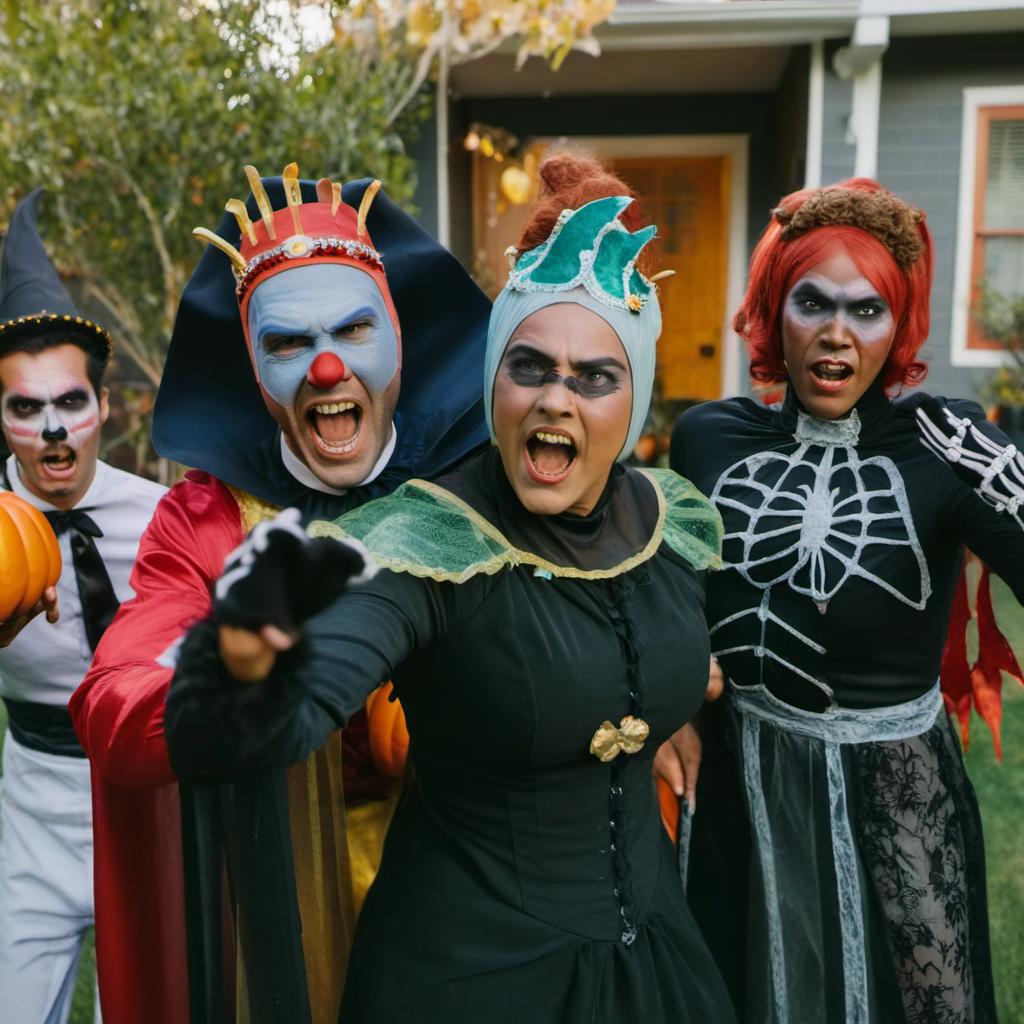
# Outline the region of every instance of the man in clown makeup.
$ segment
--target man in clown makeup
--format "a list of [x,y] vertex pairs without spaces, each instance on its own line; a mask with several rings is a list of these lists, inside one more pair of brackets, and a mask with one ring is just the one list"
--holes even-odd
[[36,189],[14,211],[4,243],[0,292],[0,422],[11,454],[0,471],[2,485],[43,511],[58,535],[64,569],[56,585],[29,614],[0,623],[0,687],[10,726],[3,750],[3,789],[0,801],[0,990],[3,994],[2,1018],[13,1021],[66,1021],[83,937],[93,920],[92,817],[89,766],[74,731],[66,703],[89,666],[92,653],[120,603],[133,595],[129,580],[140,537],[165,489],[98,460],[101,427],[108,414],[108,394],[101,380],[110,355],[110,337],[103,328],[79,316],[36,234],[36,216],[43,189]]
[[[289,1020],[336,1020],[354,915],[373,873],[397,780],[382,781],[371,757],[366,716],[360,715],[305,762],[257,781],[219,787],[179,786],[169,764],[163,728],[164,705],[179,644],[192,624],[210,614],[213,588],[228,557],[252,530],[283,507],[298,508],[301,520],[328,519],[392,491],[409,477],[438,477],[487,441],[480,382],[490,304],[450,254],[366,180],[345,185],[300,181],[294,163],[278,178],[263,179],[249,166],[249,201],[230,200],[218,231],[195,230],[209,244],[181,300],[155,410],[153,439],[159,453],[192,468],[160,505],[143,540],[134,581],[139,596],[121,609],[71,707],[76,729],[94,767],[98,972],[106,1024],[224,1020],[224,1006],[287,1006]],[[308,580],[311,600],[331,579]],[[245,914],[221,913],[242,902]]]

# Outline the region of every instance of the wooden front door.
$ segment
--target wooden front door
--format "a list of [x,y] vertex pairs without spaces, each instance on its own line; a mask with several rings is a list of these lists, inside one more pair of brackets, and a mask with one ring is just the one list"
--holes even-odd
[[729,189],[729,156],[665,157],[615,159],[612,166],[640,197],[648,216],[658,227],[658,236],[653,245],[659,269],[675,269],[675,276],[658,282],[664,327],[658,348],[659,378],[664,399],[715,399],[722,394],[722,345],[727,283]]

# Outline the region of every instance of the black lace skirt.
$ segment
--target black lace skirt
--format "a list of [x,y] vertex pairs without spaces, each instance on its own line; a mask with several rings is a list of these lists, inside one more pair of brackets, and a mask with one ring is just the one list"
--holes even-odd
[[792,710],[756,687],[727,694],[709,714],[689,859],[688,891],[692,908],[733,995],[740,1020],[756,1024],[988,1024],[996,1021],[988,932],[983,842],[977,802],[963,765],[958,744],[936,694],[899,708],[820,715]]

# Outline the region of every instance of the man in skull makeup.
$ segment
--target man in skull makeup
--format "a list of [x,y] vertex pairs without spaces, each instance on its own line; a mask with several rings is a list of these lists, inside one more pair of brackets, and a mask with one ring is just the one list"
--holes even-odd
[[754,379],[789,384],[784,402],[770,408],[744,398],[709,403],[683,415],[673,435],[672,465],[712,496],[724,520],[723,571],[709,578],[707,608],[713,650],[729,680],[724,700],[706,709],[704,749],[689,871],[691,901],[746,1022],[875,1024],[922,1021],[994,1022],[980,815],[937,684],[954,592],[967,544],[1024,599],[1024,532],[1020,522],[1024,460],[974,404],[920,394],[891,402],[886,390],[921,381],[926,369],[916,356],[928,332],[932,242],[923,214],[865,178],[836,185],[783,198],[752,257],[749,288],[735,327],[749,345]]
[[[97,642],[122,601],[133,596],[129,580],[140,537],[165,489],[98,461],[101,428],[108,415],[108,396],[101,380],[111,353],[107,330],[80,316],[47,256],[35,226],[42,189],[37,189],[16,207],[4,242],[0,291],[0,419],[11,454],[0,471],[3,486],[43,511],[58,535],[64,567],[55,589],[29,614],[0,625],[0,689],[10,722],[3,753],[3,788],[0,806],[0,987],[5,1021],[66,1021],[83,938],[93,919],[92,862],[92,815],[89,767],[74,732],[66,703],[85,673]],[[49,622],[37,616],[45,608]]]
[[[301,765],[241,786],[179,788],[169,765],[163,726],[164,702],[179,642],[191,624],[209,613],[213,584],[247,532],[282,506],[297,508],[303,518],[334,518],[416,475],[430,477],[447,470],[487,439],[479,383],[489,304],[452,256],[380,193],[379,182],[303,182],[294,163],[279,178],[263,179],[248,167],[249,201],[231,200],[217,233],[196,229],[210,244],[183,294],[155,410],[154,443],[161,454],[195,468],[163,500],[142,543],[136,579],[138,599],[123,607],[71,707],[77,730],[94,766],[97,860],[97,953],[103,1011],[107,1023],[221,1021],[231,1004],[288,1007],[288,1021],[335,1020],[355,909],[372,872],[389,811],[394,787],[382,787],[369,754],[364,714]],[[226,856],[231,898],[246,908],[239,919],[223,911],[222,856]],[[372,836],[366,857],[345,832],[346,812],[350,833]],[[238,977],[232,957],[222,953],[238,948]]]

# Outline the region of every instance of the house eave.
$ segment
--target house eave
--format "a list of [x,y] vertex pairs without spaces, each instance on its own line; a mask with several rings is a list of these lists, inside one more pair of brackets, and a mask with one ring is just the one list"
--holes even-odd
[[683,49],[766,45],[799,45],[816,41],[848,38],[861,17],[888,17],[891,36],[913,36],[990,33],[1024,30],[1024,12],[1018,0],[834,0],[825,3],[814,0],[656,0],[652,2],[620,3],[607,22],[595,32],[603,49]]

